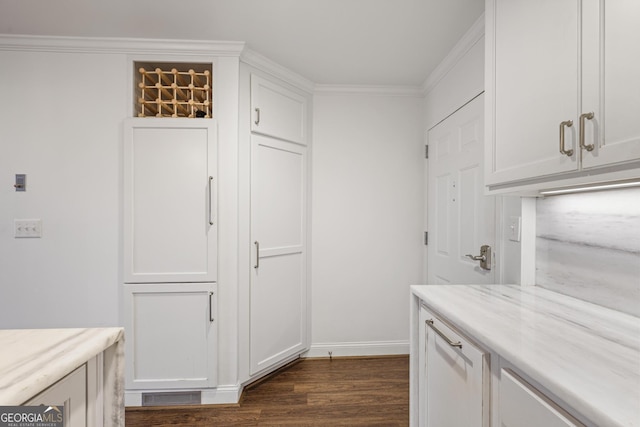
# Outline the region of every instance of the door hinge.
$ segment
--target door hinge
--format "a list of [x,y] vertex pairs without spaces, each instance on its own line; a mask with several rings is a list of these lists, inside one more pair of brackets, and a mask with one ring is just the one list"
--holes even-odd
[[424,245],[428,245],[428,232],[425,231],[424,234]]
[[425,145],[425,159],[428,159],[429,157],[429,146],[427,145]]

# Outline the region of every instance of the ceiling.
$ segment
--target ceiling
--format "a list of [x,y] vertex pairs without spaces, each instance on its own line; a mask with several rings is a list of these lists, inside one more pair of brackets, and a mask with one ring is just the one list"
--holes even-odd
[[319,84],[419,86],[484,11],[484,0],[179,0],[0,0],[0,33],[66,36],[113,37],[245,41],[251,49]]

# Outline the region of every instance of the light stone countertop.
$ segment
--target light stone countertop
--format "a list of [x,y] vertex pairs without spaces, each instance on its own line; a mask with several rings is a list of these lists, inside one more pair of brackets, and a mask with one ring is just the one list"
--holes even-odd
[[412,293],[432,309],[488,350],[498,354],[595,424],[601,426],[640,426],[640,318],[629,315],[535,286],[491,285],[427,285],[411,287]]
[[122,328],[75,328],[71,329],[22,329],[0,330],[0,406],[21,405],[115,343],[123,339],[124,333]]

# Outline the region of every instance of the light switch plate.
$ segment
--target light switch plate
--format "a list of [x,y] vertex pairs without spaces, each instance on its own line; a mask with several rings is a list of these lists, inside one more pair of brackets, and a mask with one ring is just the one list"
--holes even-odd
[[510,216],[508,224],[508,240],[516,242],[520,242],[521,238],[521,217],[517,216]]
[[40,238],[42,235],[42,219],[15,219],[14,224],[15,238]]

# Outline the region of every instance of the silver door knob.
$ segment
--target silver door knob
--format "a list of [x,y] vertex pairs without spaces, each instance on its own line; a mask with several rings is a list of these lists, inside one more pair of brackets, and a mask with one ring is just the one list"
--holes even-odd
[[482,245],[480,251],[480,255],[465,254],[465,256],[475,261],[480,261],[480,267],[485,270],[491,270],[491,247],[488,245]]

